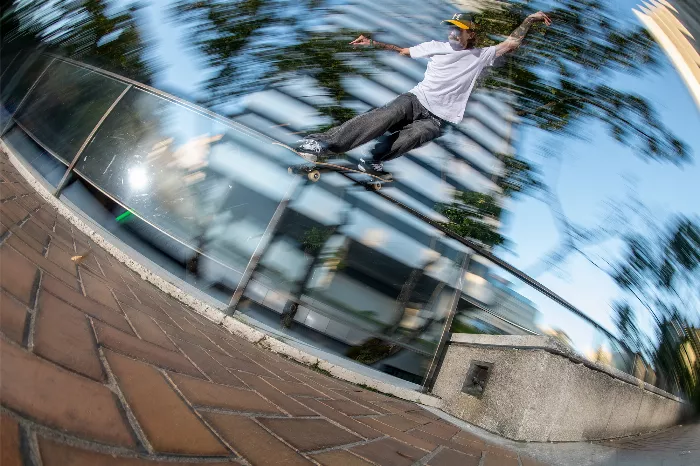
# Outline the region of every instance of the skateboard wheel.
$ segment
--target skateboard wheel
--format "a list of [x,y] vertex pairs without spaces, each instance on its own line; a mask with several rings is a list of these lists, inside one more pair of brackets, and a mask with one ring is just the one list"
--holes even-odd
[[288,167],[288,172],[290,175],[294,174],[294,169],[292,167]]
[[371,187],[374,191],[378,191],[380,190],[382,186],[381,183],[373,183],[371,186]]
[[320,179],[321,175],[319,171],[317,170],[311,170],[307,175],[308,179],[312,182],[316,182]]

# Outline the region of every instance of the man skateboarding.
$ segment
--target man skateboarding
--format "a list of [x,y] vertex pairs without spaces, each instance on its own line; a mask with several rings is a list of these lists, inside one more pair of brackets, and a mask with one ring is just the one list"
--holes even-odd
[[383,164],[440,136],[447,122],[458,123],[462,120],[468,99],[473,89],[475,81],[484,68],[492,65],[495,58],[518,49],[532,24],[543,21],[548,27],[552,22],[544,12],[538,12],[531,15],[503,42],[495,46],[475,49],[476,27],[469,14],[455,14],[453,18],[442,22],[450,24],[448,42],[431,41],[407,48],[375,41],[362,35],[349,44],[356,46],[368,46],[393,51],[412,58],[429,58],[424,79],[408,93],[402,94],[384,106],[355,117],[342,124],[323,133],[309,135],[297,143],[296,149],[314,161],[334,153],[346,152],[380,136],[389,131],[391,135],[375,144],[371,152],[372,158],[360,159],[359,170],[378,176],[391,176],[384,169]]

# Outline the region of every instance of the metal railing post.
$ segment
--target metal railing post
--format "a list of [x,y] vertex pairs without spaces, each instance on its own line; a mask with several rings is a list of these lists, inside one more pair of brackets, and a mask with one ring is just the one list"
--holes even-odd
[[422,391],[427,393],[433,388],[439,368],[442,364],[448,341],[451,335],[451,328],[463,290],[464,278],[467,272],[473,252],[466,252],[460,270],[460,274],[455,288],[455,292],[452,300],[441,336],[425,377],[422,387]]
[[87,146],[101,126],[101,125],[124,96],[133,86],[129,83],[126,87],[105,112],[86,138],[85,140],[68,166],[66,171],[57,186],[53,194],[55,197],[59,197],[67,182],[74,167]]
[[282,200],[278,205],[269,222],[263,235],[246,267],[229,303],[228,309],[232,315],[235,311],[237,306],[261,259],[268,249],[276,232],[283,215],[298,188],[306,184],[306,177],[295,177]]
[[37,78],[20,101],[15,109],[10,116],[7,123],[4,127],[0,133],[0,137],[4,136],[7,131],[11,125],[13,121],[15,116],[26,100],[38,83],[55,60],[54,57],[48,64],[42,72]]

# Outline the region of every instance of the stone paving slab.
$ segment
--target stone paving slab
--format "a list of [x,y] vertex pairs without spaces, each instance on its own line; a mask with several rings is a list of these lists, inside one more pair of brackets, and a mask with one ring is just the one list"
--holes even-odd
[[[427,465],[521,466],[541,464],[530,457],[479,438],[415,404],[379,394],[327,376],[258,347],[235,336],[143,281],[61,217],[22,178],[3,153],[0,157],[0,403],[0,458],[2,465],[121,465],[210,464]],[[618,445],[621,449],[636,448],[633,442]]]

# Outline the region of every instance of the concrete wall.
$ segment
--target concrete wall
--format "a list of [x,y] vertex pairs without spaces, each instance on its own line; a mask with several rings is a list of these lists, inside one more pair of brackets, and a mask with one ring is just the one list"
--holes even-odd
[[[453,336],[432,392],[442,399],[442,409],[450,414],[510,439],[529,441],[578,441],[611,438],[652,431],[677,424],[690,412],[690,406],[678,398],[629,375],[608,367],[583,361],[552,337],[472,335],[459,334]],[[481,398],[461,392],[470,363],[475,360],[493,364],[490,376]]]

